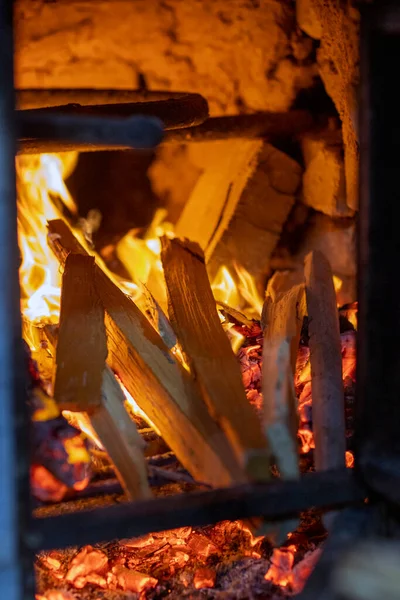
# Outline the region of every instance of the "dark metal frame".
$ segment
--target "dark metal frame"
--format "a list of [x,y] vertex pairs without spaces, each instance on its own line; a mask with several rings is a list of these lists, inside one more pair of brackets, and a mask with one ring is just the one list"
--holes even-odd
[[[284,519],[312,506],[326,509],[355,503],[363,505],[365,498],[398,503],[400,499],[400,358],[400,313],[399,292],[394,284],[400,262],[400,242],[397,237],[400,213],[399,159],[400,155],[400,96],[390,62],[400,55],[400,11],[396,2],[381,2],[364,8],[362,21],[361,178],[359,289],[359,345],[356,444],[356,467],[354,471],[313,473],[296,482],[279,481],[266,485],[249,485],[126,504],[87,512],[27,520],[29,510],[28,449],[26,443],[27,410],[24,402],[19,306],[14,159],[16,141],[13,85],[12,3],[0,2],[0,218],[0,332],[0,591],[9,600],[20,600],[32,593],[32,551],[136,535],[177,526],[212,523],[222,519],[247,518],[260,515],[272,520]],[[243,126],[228,121],[201,126],[198,132],[193,128],[187,133],[171,133],[171,140],[218,139],[232,135],[254,136],[262,135],[272,122],[245,121]],[[88,111],[96,116],[96,127],[86,119],[86,111],[70,109],[68,117],[86,124],[86,142],[92,143],[95,128],[102,142],[119,142],[118,135],[110,128],[110,141],[104,134],[113,115],[112,108]],[[51,141],[52,123],[64,124],[63,134],[58,129],[57,139],[75,143],[75,135],[53,109],[38,113],[47,132],[42,137]],[[197,100],[201,115],[197,120],[190,105],[188,126],[205,120],[204,103]],[[184,126],[176,110],[180,99],[174,99],[172,119],[177,118],[177,126]],[[310,124],[307,115],[303,115],[307,128]],[[24,121],[28,132],[30,115]],[[309,597],[317,598],[317,592],[311,591]]]

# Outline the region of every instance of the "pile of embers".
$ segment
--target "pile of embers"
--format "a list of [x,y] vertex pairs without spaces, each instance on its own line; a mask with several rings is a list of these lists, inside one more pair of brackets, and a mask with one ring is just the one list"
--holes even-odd
[[[149,534],[136,539],[122,540],[80,548],[39,553],[36,560],[37,600],[111,600],[201,598],[234,600],[283,598],[301,591],[320,554],[326,534],[318,511],[310,510],[300,516],[300,524],[289,536],[283,546],[274,549],[266,537],[255,537],[246,523],[225,521],[209,527],[183,527],[175,530]],[[308,339],[308,324],[305,318],[298,354],[295,383],[299,407],[300,423],[298,436],[301,458],[301,471],[305,472],[313,469],[312,405]],[[231,316],[235,329],[245,337],[238,355],[247,396],[257,412],[262,410],[261,369],[263,335],[258,321],[245,325]],[[352,465],[353,408],[355,387],[355,350],[356,332],[353,324],[356,319],[356,304],[339,309],[346,419],[347,465]],[[92,498],[78,499],[51,506],[42,506],[37,509],[39,514],[52,514],[120,502],[125,499],[120,491]],[[155,493],[161,495],[195,490],[195,484],[179,482],[160,486]],[[180,465],[169,457],[164,462],[181,471]]]

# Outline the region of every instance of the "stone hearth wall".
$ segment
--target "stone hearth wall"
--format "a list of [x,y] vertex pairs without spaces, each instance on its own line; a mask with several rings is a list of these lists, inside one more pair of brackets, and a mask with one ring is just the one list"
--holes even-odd
[[316,71],[313,61],[309,59],[313,46],[312,39],[297,31],[293,3],[287,0],[150,0],[34,1],[18,0],[16,6],[16,82],[19,87],[72,87],[87,86],[129,88],[136,87],[142,75],[150,89],[172,89],[200,92],[209,100],[211,114],[236,113],[240,111],[269,110],[285,110],[290,107],[299,89],[310,86]]
[[[16,40],[16,83],[18,87],[99,87],[134,88],[144,79],[149,89],[170,89],[200,92],[208,99],[211,115],[268,110],[286,110],[292,105],[300,90],[313,86],[319,75],[333,100],[343,123],[347,206],[357,208],[358,145],[356,131],[356,86],[358,78],[358,14],[350,0],[249,0],[17,0],[15,12]],[[160,174],[155,168],[153,175],[158,191],[179,206],[198,173],[198,169],[182,169],[182,193],[172,193],[168,173],[182,164],[182,153],[176,149],[163,149],[159,158]]]

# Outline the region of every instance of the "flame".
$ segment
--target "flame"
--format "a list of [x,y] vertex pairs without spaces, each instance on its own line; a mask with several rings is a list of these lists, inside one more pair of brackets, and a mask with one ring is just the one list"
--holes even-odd
[[235,264],[235,269],[239,279],[239,283],[238,288],[241,295],[246,301],[257,318],[260,318],[261,316],[263,305],[263,300],[260,295],[256,287],[255,281],[253,277],[239,264]]
[[69,424],[83,432],[100,450],[105,450],[101,442],[93,428],[91,424],[90,419],[87,413],[81,412],[74,412],[67,410],[63,410],[62,414]]
[[240,306],[240,296],[237,287],[231,274],[226,266],[221,266],[218,271],[212,283],[212,288],[215,299],[232,307],[236,307]]
[[132,396],[128,391],[116,374],[116,378],[119,383],[122,390],[125,396],[127,408],[131,410],[136,415],[142,418],[147,422],[149,426],[153,428],[155,432],[159,435],[161,435],[160,432],[154,423],[150,419],[147,415],[138,405]]

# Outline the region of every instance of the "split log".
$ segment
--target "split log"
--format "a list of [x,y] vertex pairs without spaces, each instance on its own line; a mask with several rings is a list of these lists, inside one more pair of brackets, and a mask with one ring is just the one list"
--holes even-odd
[[121,389],[110,368],[106,366],[103,372],[103,380],[101,392],[101,405],[91,416],[91,423],[102,444],[105,448],[115,468],[116,473],[126,493],[131,499],[140,498],[150,498],[152,494],[149,487],[146,463],[144,457],[144,450],[145,444],[138,432],[135,425],[129,416],[124,406],[125,398]]
[[[246,475],[240,466],[226,437],[211,417],[190,376],[165,345],[160,337],[138,308],[96,264],[95,271],[96,288],[106,311],[106,328],[108,339],[108,364],[121,379],[126,388],[149,418],[156,426],[167,444],[194,478],[219,487],[246,481]],[[70,252],[86,254],[84,249],[63,221],[49,221],[49,243],[62,265]]]
[[268,341],[264,338],[263,353],[262,384],[264,407],[264,430],[282,478],[287,479],[297,479],[300,475],[296,436],[291,426],[293,419],[293,404],[294,390],[293,377],[290,367],[290,342],[288,338],[277,337]]
[[[292,438],[296,439],[298,424],[297,401],[293,388],[293,378],[295,371],[297,357],[302,324],[306,312],[305,289],[303,284],[294,286],[286,292],[275,291],[273,283],[268,285],[261,320],[264,336],[263,351],[266,355],[263,359],[264,412],[266,423],[274,422],[274,400],[274,382],[277,372],[273,365],[279,346],[285,338],[290,340],[290,371],[287,376],[290,377],[286,398],[288,415],[287,425]],[[268,417],[269,409],[272,414]],[[270,281],[274,280],[275,276]]]
[[254,480],[268,480],[270,476],[270,459],[269,450],[258,419],[246,397],[239,368],[228,339],[221,326],[205,265],[203,253],[199,245],[186,240],[170,239],[165,236],[162,239],[162,261],[166,280],[170,319],[211,414],[226,434],[236,452],[239,461],[250,478]]
[[94,276],[95,262],[93,257],[78,255],[69,255],[66,260],[62,282],[62,287],[59,330],[56,357],[56,369],[54,391],[54,397],[61,410],[82,411],[90,413],[96,407],[100,406],[101,401],[100,392],[102,384],[102,377],[107,354],[106,334],[104,323],[104,309],[97,294]]
[[[294,375],[301,328],[305,311],[305,299],[304,286],[299,285],[294,287],[285,293],[273,293],[271,287],[267,288],[267,294],[262,313],[262,325],[264,338],[263,345],[262,381],[264,411],[264,429],[279,470],[283,479],[298,479],[300,475],[297,441],[298,418],[297,409],[297,401],[294,390]],[[289,532],[294,530],[298,525],[298,521],[292,519],[280,524],[280,528],[276,530],[277,541],[283,541]]]
[[266,292],[266,300],[263,307],[261,320],[264,333],[264,337],[267,342],[277,337],[283,337],[290,338],[291,342],[290,347],[291,364],[292,372],[294,375],[303,320],[307,312],[304,283],[292,286],[287,292],[282,285],[283,292],[275,288],[276,273],[268,284]]
[[198,181],[188,201],[176,226],[176,234],[198,243],[204,251],[209,273],[213,278],[220,266],[225,264],[240,263],[252,276],[261,277],[269,271],[269,260],[279,238],[283,226],[295,201],[295,196],[301,181],[301,168],[293,159],[261,140],[233,140],[203,145],[207,160],[207,166]]
[[336,296],[329,262],[321,252],[315,251],[307,255],[305,263],[306,294],[309,323],[312,399],[313,428],[315,443],[315,465],[317,470],[337,469],[345,466],[345,428],[344,395],[342,375],[341,345],[338,313],[336,303]]
[[93,257],[71,253],[66,259],[62,285],[60,321],[56,354],[55,398],[60,407],[85,412],[90,411],[91,422],[96,434],[112,460],[121,483],[130,498],[147,498],[151,496],[147,478],[147,471],[143,452],[144,444],[138,433],[135,425],[124,408],[124,396],[110,369],[106,367],[107,343],[104,321],[104,309],[98,296],[95,281],[95,262]]

